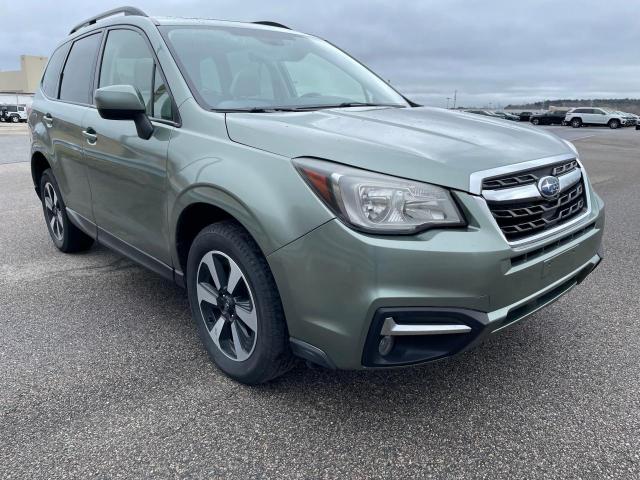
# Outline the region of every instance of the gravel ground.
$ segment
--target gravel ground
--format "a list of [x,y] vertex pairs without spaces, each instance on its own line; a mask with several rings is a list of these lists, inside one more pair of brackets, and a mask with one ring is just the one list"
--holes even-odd
[[[283,378],[257,389],[231,382],[213,367],[196,337],[184,291],[99,246],[81,255],[60,254],[49,240],[26,162],[0,166],[0,478],[146,478],[155,477],[224,478],[581,478],[640,478],[640,289],[637,271],[640,263],[640,133],[629,129],[615,132],[600,130],[596,135],[576,142],[599,193],[607,203],[606,261],[582,284],[556,303],[475,350],[454,359],[416,368],[381,372],[337,372],[309,369],[302,364]],[[13,161],[24,159],[27,152],[7,149],[10,136],[0,136],[0,152],[13,151]]]

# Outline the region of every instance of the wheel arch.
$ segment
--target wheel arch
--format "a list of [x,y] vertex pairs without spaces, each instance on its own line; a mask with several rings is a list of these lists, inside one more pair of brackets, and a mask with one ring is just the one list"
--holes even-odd
[[43,153],[39,151],[32,152],[31,161],[31,169],[32,179],[34,184],[34,188],[39,198],[41,197],[40,186],[40,182],[42,175],[46,170],[51,168],[51,164],[47,158]]
[[194,187],[180,195],[176,201],[173,211],[172,219],[173,243],[172,253],[175,268],[186,274],[186,267],[190,247],[198,233],[207,226],[225,220],[234,220],[244,228],[255,241],[265,256],[272,252],[275,248],[260,223],[244,204],[229,193],[210,186],[201,185]]

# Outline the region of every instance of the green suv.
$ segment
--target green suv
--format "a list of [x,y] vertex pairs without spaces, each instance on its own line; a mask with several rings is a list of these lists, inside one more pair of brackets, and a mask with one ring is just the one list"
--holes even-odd
[[53,243],[64,253],[88,249],[96,240],[186,288],[193,317],[207,352],[218,367],[234,379],[251,384],[267,381],[290,369],[296,356],[328,368],[352,369],[392,367],[427,362],[462,352],[560,297],[587,276],[600,263],[604,218],[603,202],[593,190],[572,144],[534,128],[457,111],[422,107],[408,100],[359,62],[327,42],[271,22],[243,23],[206,20],[152,18],[130,7],[107,12],[78,25],[51,56],[29,118],[33,180]]

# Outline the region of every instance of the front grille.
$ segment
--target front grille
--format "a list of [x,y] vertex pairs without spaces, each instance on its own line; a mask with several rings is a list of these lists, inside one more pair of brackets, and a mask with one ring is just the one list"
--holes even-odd
[[535,184],[541,178],[547,176],[556,176],[565,174],[577,168],[578,164],[576,160],[571,160],[563,162],[533,169],[486,179],[482,182],[482,189],[487,190],[495,190],[520,186],[530,184]]
[[529,251],[527,253],[511,258],[511,265],[514,267],[520,265],[537,258],[545,254],[553,251],[562,246],[567,244],[576,239],[581,237],[595,228],[595,222],[594,222],[557,240],[537,249]]
[[523,201],[519,200],[504,202],[487,202],[490,210],[498,225],[508,240],[513,241],[534,235],[561,224],[579,215],[586,209],[587,203],[584,184],[582,178],[578,183],[561,193],[557,199],[552,200],[540,199]]

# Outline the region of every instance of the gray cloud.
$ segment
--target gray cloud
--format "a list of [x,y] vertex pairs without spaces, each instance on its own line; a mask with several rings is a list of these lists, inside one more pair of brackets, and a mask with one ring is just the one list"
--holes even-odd
[[[310,0],[298,2],[175,0],[142,0],[134,3],[151,15],[168,16],[186,16],[241,20],[275,20],[289,25],[295,29],[326,38],[360,59],[410,97],[420,102],[441,106],[458,90],[459,103],[466,105],[495,105],[551,98],[640,97],[640,61],[640,30],[637,25],[640,2],[624,0],[517,0],[454,0],[395,2],[376,0],[344,0],[337,2]],[[100,11],[118,6],[122,1],[86,2],[75,0],[56,2],[0,0],[0,70],[17,68],[20,53],[48,55],[74,24]]]

